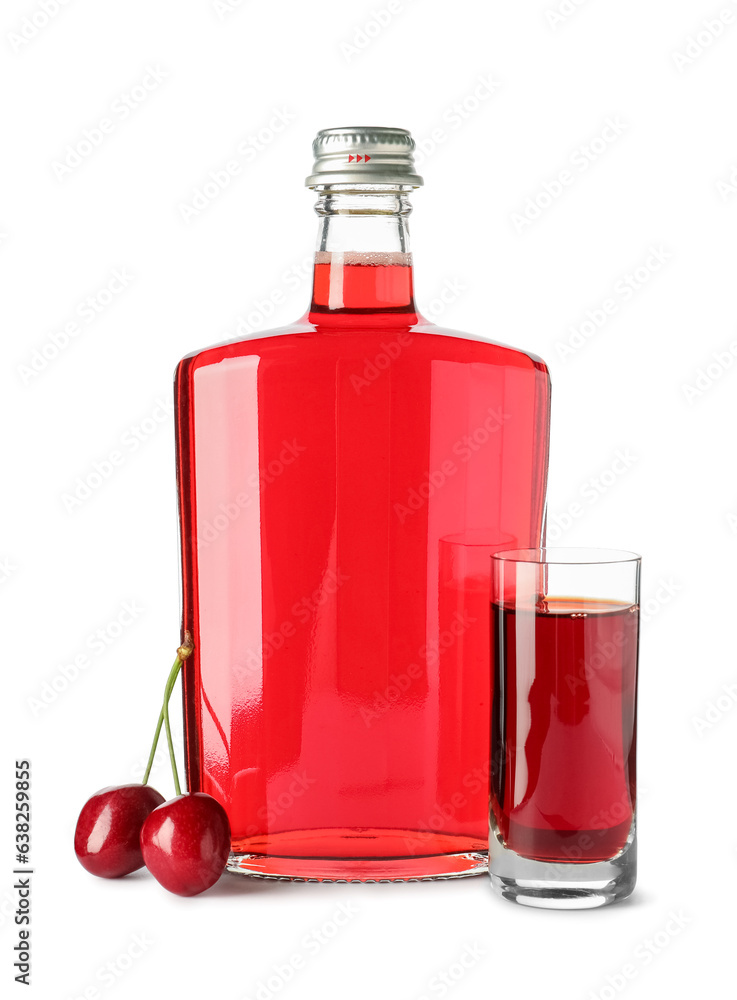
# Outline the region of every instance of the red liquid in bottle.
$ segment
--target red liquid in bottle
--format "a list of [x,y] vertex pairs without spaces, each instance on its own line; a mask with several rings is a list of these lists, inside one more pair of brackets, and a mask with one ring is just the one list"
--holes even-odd
[[563,863],[592,862],[613,858],[625,845],[633,823],[636,789],[635,758],[638,607],[585,599],[547,598],[535,612],[492,605],[492,621],[500,641],[496,650],[493,706],[492,811],[504,846],[527,858]]
[[[247,855],[247,870],[302,878],[419,878],[481,868],[488,843],[489,661],[470,663],[440,647],[449,612],[440,581],[440,541],[450,534],[481,529],[492,543],[511,538],[519,546],[539,545],[546,483],[549,385],[545,364],[523,352],[440,329],[417,316],[412,299],[412,270],[402,254],[319,256],[316,262],[313,305],[302,322],[267,335],[207,349],[182,360],[177,373],[179,483],[182,526],[183,624],[193,632],[196,653],[185,665],[187,763],[190,787],[213,794],[229,812],[235,853]],[[488,632],[480,638],[461,637],[488,650]],[[483,594],[482,625],[487,630],[487,591]]]

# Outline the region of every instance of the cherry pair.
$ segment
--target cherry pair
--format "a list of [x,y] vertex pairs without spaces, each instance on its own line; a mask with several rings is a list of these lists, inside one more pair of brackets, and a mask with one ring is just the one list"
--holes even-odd
[[[214,798],[204,793],[181,793],[174,754],[168,712],[168,702],[183,661],[190,656],[194,648],[189,633],[185,633],[185,641],[179,649],[166,686],[164,700],[147,766],[142,783],[104,788],[93,795],[82,808],[75,831],[75,854],[85,869],[95,875],[107,878],[121,877],[145,866],[167,890],[183,896],[196,895],[213,885],[222,874],[230,849],[230,828],[226,812]],[[147,784],[162,725],[165,725],[176,792],[176,796],[165,803],[162,795]]]

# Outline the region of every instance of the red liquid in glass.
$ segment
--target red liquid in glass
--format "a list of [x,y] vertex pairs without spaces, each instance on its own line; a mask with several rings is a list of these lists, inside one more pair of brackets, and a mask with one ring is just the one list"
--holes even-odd
[[214,347],[183,359],[177,373],[179,490],[182,528],[183,626],[193,632],[196,652],[184,667],[187,761],[190,788],[215,795],[229,813],[235,852],[253,855],[247,869],[295,876],[337,878],[417,877],[454,871],[450,857],[488,847],[489,660],[463,668],[460,658],[439,651],[446,610],[440,598],[440,540],[450,534],[482,528],[491,542],[512,537],[520,547],[539,544],[544,504],[548,440],[549,380],[542,361],[501,345],[459,337],[423,321],[413,307],[411,266],[335,263],[322,253],[316,265],[313,305],[302,322],[262,336]]
[[547,598],[536,611],[521,611],[492,604],[492,617],[500,640],[494,658],[492,806],[495,822],[506,847],[527,858],[564,863],[593,862],[612,858],[625,846],[632,825],[636,792],[635,759],[637,641],[639,610],[633,606],[585,599]]

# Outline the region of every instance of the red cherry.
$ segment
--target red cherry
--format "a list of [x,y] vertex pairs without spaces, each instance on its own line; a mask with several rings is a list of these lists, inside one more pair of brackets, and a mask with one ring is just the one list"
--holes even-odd
[[213,885],[222,873],[230,851],[230,825],[225,810],[214,798],[204,793],[195,792],[177,796],[152,811],[144,823],[141,832],[141,849],[146,866],[160,883],[171,892],[184,896],[196,895]]
[[74,845],[77,858],[85,869],[96,876],[107,878],[118,878],[143,867],[144,861],[140,845],[140,832],[145,820],[149,814],[165,801],[163,796],[149,785],[131,784],[104,788],[93,795],[83,806],[76,825]]

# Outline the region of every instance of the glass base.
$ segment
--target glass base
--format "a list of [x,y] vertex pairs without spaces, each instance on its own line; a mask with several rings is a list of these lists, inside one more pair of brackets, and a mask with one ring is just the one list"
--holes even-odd
[[347,859],[269,856],[253,854],[231,853],[226,866],[226,872],[238,874],[294,881],[329,882],[397,882],[454,878],[485,874],[488,868],[488,856],[486,852],[466,852],[468,853],[418,857],[386,858],[353,858]]
[[634,823],[627,843],[620,853],[608,860],[589,863],[561,863],[528,859],[507,848],[493,829],[490,840],[489,871],[494,889],[504,898],[523,905],[553,909],[585,909],[611,904],[627,897],[632,893],[636,882],[636,837]]

